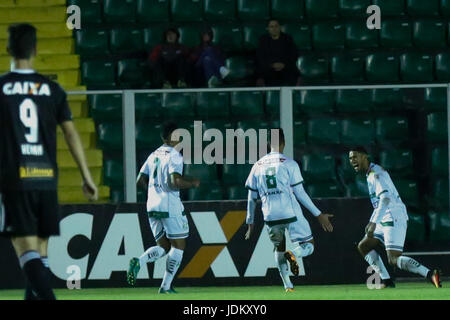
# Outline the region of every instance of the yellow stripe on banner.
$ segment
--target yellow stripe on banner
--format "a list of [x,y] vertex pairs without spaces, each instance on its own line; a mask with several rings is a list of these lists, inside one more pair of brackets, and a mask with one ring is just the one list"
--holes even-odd
[[202,278],[207,271],[210,267],[210,266],[225,247],[223,244],[218,246],[202,246],[189,263],[183,270],[178,277],[181,278]]
[[244,222],[246,217],[246,211],[240,210],[238,211],[228,211],[225,216],[224,216],[220,222],[222,228],[225,235],[227,239],[229,242],[236,232],[237,232]]

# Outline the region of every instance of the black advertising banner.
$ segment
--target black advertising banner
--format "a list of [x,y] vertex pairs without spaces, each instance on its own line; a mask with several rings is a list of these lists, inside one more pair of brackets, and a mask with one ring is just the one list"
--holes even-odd
[[[123,204],[119,205],[62,205],[61,236],[50,238],[48,251],[50,268],[54,276],[53,285],[59,289],[78,285],[82,288],[119,287],[127,286],[126,275],[129,259],[139,256],[148,248],[155,244],[149,225],[144,204]],[[189,222],[190,234],[184,256],[175,281],[176,286],[282,285],[274,259],[273,247],[264,226],[259,208],[255,221],[255,232],[249,241],[244,240],[245,231],[246,201],[184,202]],[[332,219],[335,229],[333,233],[324,232],[315,218],[304,209],[304,214],[311,226],[315,243],[314,253],[300,262],[300,276],[292,279],[294,284],[340,284],[365,283],[369,276],[366,263],[358,254],[356,246],[364,234],[364,230],[372,211],[368,199],[327,199],[316,201],[319,208],[336,216]],[[9,240],[0,238],[0,289],[23,288],[23,276]],[[136,287],[158,287],[165,271],[165,257],[140,269]],[[287,249],[293,247],[288,238]]]

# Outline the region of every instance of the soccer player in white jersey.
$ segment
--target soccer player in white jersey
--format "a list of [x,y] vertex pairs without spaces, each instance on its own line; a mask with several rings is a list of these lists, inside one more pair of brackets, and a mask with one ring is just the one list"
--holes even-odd
[[[283,129],[271,129],[270,142],[271,152],[263,157],[254,164],[245,185],[248,190],[248,199],[246,223],[248,224],[248,230],[245,236],[246,240],[250,238],[254,225],[254,216],[257,198],[260,197],[262,202],[262,211],[269,236],[275,247],[275,260],[286,292],[293,292],[293,285],[289,276],[288,261],[292,272],[296,277],[299,273],[297,259],[311,255],[314,249],[314,242],[311,230],[308,222],[303,215],[298,200],[317,218],[325,231],[333,232],[333,227],[329,220],[332,215],[323,213],[316,207],[305,191],[303,185],[303,180],[298,163],[282,154],[285,144]],[[286,251],[285,244],[285,230],[288,230],[291,241],[297,246],[291,251]]]
[[364,147],[360,146],[352,149],[349,153],[349,160],[354,169],[358,173],[365,173],[367,178],[369,194],[374,210],[369,222],[365,229],[366,234],[364,238],[358,245],[358,250],[364,258],[375,271],[380,274],[381,279],[386,283],[388,287],[395,287],[378,253],[374,250],[380,243],[383,244],[386,250],[389,264],[402,270],[418,274],[429,280],[437,288],[441,287],[439,270],[430,270],[412,258],[402,255],[407,228],[408,217],[406,207],[403,203],[387,171],[378,165],[370,162],[368,159],[368,153]]
[[158,293],[176,293],[171,286],[174,277],[181,263],[189,231],[188,223],[180,197],[179,189],[198,188],[201,182],[195,178],[183,176],[183,157],[174,147],[180,142],[173,139],[173,134],[177,127],[175,123],[165,123],[161,135],[164,144],[151,154],[142,167],[137,179],[137,185],[148,189],[147,211],[152,232],[156,242],[156,246],[151,247],[138,258],[132,258],[127,276],[127,280],[130,285],[134,285],[141,266],[154,262],[168,254],[165,273]]

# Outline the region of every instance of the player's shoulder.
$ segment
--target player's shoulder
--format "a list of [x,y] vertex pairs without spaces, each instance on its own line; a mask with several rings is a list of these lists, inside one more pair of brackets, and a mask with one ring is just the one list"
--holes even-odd
[[368,174],[369,177],[373,177],[375,179],[388,175],[388,172],[381,166],[377,164],[373,163],[370,168]]

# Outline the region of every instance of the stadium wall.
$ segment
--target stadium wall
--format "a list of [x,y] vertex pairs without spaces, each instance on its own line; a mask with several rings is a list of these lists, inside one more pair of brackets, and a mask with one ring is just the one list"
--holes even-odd
[[[61,236],[51,238],[49,242],[49,262],[54,286],[59,288],[74,287],[88,288],[99,287],[128,287],[125,276],[130,257],[139,256],[147,248],[155,244],[149,227],[144,204],[131,204],[113,205],[62,205]],[[253,237],[249,241],[244,241],[246,206],[246,201],[208,201],[204,202],[185,202],[185,208],[188,215],[190,231],[187,248],[175,282],[175,286],[210,286],[281,285],[273,254],[273,247],[264,228],[261,215],[257,215]],[[315,238],[315,253],[301,262],[301,276],[293,280],[295,284],[342,284],[365,283],[369,276],[366,264],[357,253],[356,245],[363,236],[365,227],[372,211],[368,199],[317,199],[318,207],[335,215],[333,222],[335,230],[332,234],[324,232],[314,217],[308,213],[304,214],[309,221]],[[0,238],[0,289],[24,288],[23,276],[9,240]],[[155,264],[142,268],[138,278],[137,287],[159,287],[165,268],[165,258]],[[437,263],[449,269],[448,257],[428,256],[419,258],[426,264]],[[443,270],[448,275],[450,270]]]

